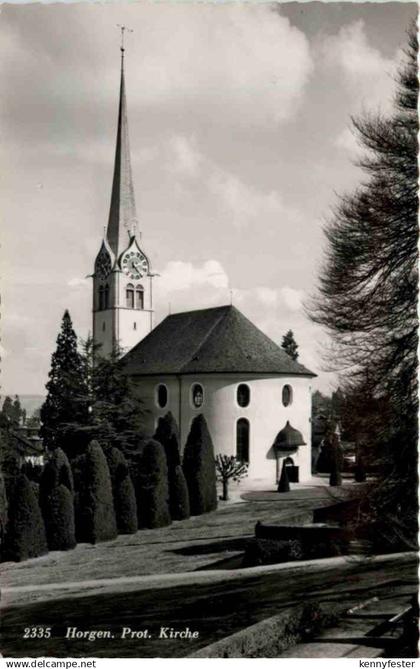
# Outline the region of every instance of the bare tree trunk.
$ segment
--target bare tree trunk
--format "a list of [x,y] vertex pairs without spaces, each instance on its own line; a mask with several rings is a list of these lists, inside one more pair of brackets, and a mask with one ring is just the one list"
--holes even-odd
[[222,500],[227,501],[229,500],[229,493],[228,486],[229,488],[229,483],[228,479],[223,479],[222,483],[223,487],[223,489]]

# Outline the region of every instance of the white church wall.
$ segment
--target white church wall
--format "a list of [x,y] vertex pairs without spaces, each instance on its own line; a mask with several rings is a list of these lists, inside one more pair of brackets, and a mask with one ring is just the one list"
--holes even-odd
[[[298,448],[296,453],[291,455],[295,465],[299,466],[299,481],[309,480],[311,476],[311,434],[310,423],[311,407],[310,378],[270,375],[263,376],[238,374],[223,375],[219,374],[207,375],[182,376],[180,381],[175,377],[161,377],[145,378],[141,380],[141,395],[151,412],[148,422],[148,429],[152,434],[159,416],[171,411],[180,427],[181,449],[185,446],[193,418],[200,413],[204,414],[212,437],[216,454],[236,455],[236,426],[239,418],[246,418],[250,425],[249,477],[255,479],[265,479],[275,481],[277,469],[276,456],[272,447],[276,434],[285,426],[287,419],[293,427],[302,433],[306,445]],[[237,388],[240,383],[246,383],[250,389],[250,404],[246,407],[240,407],[237,402]],[[160,409],[156,403],[156,388],[159,383],[164,383],[168,388],[168,405]],[[202,407],[194,407],[191,390],[194,384],[200,384],[205,392]],[[283,406],[282,393],[285,384],[291,385],[294,398],[288,407]]]

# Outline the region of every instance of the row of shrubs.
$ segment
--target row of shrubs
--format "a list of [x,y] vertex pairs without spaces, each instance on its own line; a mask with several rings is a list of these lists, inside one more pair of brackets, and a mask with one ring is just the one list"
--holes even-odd
[[199,415],[194,420],[185,446],[182,464],[179,446],[178,430],[175,420],[170,413],[160,419],[154,438],[139,442],[138,449],[127,457],[115,446],[102,446],[96,441],[91,441],[84,453],[71,461],[60,448],[54,450],[43,468],[38,481],[31,480],[22,470],[17,476],[9,490],[8,514],[2,560],[20,561],[41,555],[50,550],[71,550],[78,543],[95,543],[113,539],[119,534],[131,534],[140,529],[167,526],[174,520],[183,520],[192,515],[199,515],[217,508],[216,475],[213,444],[203,415]]

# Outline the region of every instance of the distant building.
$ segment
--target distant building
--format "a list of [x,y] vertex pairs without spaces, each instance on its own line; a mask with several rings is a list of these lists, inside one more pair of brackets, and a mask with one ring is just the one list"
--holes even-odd
[[122,48],[120,96],[114,173],[108,226],[95,262],[93,278],[93,329],[95,342],[102,344],[103,353],[109,354],[116,344],[129,351],[124,357],[125,369],[135,381],[148,412],[145,418],[150,435],[154,432],[159,417],[171,410],[179,426],[182,447],[186,441],[194,417],[201,413],[205,416],[217,453],[232,455],[249,464],[249,477],[276,481],[280,474],[282,462],[286,460],[294,480],[305,480],[311,477],[311,380],[315,375],[288,355],[233,306],[224,306],[170,315],[153,330],[153,275],[149,258],[141,247],[130,161],[124,75],[124,52]]

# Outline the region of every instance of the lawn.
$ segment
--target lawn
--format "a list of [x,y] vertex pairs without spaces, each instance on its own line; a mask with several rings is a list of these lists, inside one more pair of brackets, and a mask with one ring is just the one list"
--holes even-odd
[[[187,572],[205,568],[241,552],[246,538],[254,535],[254,524],[259,520],[263,522],[285,522],[295,520],[311,521],[314,507],[330,504],[349,495],[352,486],[332,489],[320,486],[312,488],[301,488],[282,495],[266,491],[249,493],[246,500],[233,504],[221,503],[217,511],[183,521],[174,522],[171,526],[153,530],[142,530],[133,535],[120,536],[115,540],[95,545],[80,544],[73,550],[66,552],[52,552],[47,555],[20,563],[5,563],[1,565],[1,583],[5,589],[27,586],[36,591],[36,586],[54,583],[75,582],[169,573]],[[44,595],[33,592],[19,595],[5,592],[2,601],[2,606],[23,597],[34,599]]]

